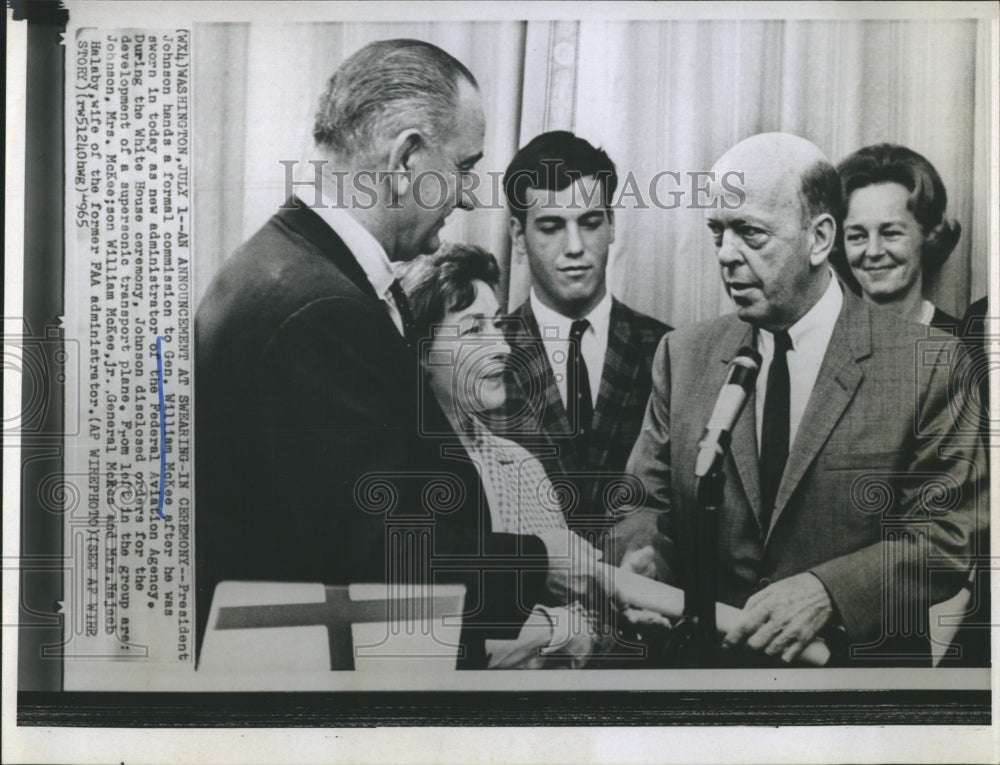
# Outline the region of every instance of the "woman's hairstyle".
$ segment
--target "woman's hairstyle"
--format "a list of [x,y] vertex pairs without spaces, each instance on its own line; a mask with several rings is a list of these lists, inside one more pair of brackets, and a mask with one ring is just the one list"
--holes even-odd
[[925,238],[921,264],[925,273],[934,273],[944,264],[958,241],[961,231],[960,224],[956,220],[944,218],[947,202],[946,189],[937,171],[925,157],[903,146],[884,143],[862,148],[844,159],[838,167],[845,202],[849,204],[850,196],[856,190],[878,183],[897,183],[909,190],[908,208],[921,227]]
[[450,244],[434,255],[422,256],[397,267],[397,276],[409,299],[418,338],[431,338],[431,327],[443,320],[447,312],[463,310],[473,303],[476,297],[475,281],[482,281],[494,288],[500,283],[500,271],[496,259],[491,253],[477,246],[466,244]]

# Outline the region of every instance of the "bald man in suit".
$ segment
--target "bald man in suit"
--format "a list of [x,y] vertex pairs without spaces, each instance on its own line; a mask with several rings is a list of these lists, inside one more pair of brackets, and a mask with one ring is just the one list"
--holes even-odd
[[717,190],[708,218],[724,284],[737,312],[674,332],[663,338],[653,364],[653,387],[642,430],[627,467],[644,482],[648,501],[617,524],[617,547],[627,566],[688,589],[697,569],[692,545],[697,511],[694,469],[697,446],[727,372],[727,364],[741,346],[756,347],[762,358],[761,370],[745,410],[733,429],[731,451],[724,461],[725,491],[719,519],[718,598],[742,610],[740,621],[723,639],[732,663],[751,666],[795,659],[813,638],[836,629],[848,638],[842,661],[856,665],[930,665],[927,607],[955,594],[969,574],[971,536],[987,523],[985,458],[962,392],[948,380],[960,350],[955,340],[864,303],[839,284],[828,265],[842,211],[837,173],[817,147],[800,137],[763,133],[737,144],[714,166],[715,178],[740,179],[738,195]]

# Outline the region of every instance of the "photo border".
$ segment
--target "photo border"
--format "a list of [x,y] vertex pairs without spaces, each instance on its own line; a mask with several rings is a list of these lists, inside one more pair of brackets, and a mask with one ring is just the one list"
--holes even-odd
[[[379,691],[316,693],[241,693],[17,692],[16,725],[25,727],[112,728],[168,727],[223,728],[427,726],[480,726],[487,711],[499,716],[489,724],[504,726],[587,726],[591,725],[664,726],[739,726],[945,725],[982,727],[994,725],[995,681],[990,689],[751,690],[643,691],[599,690],[448,691]],[[54,61],[61,55],[55,26],[40,19],[27,33],[25,168],[23,250],[41,255],[23,260],[23,312],[8,315],[23,316],[33,332],[42,317],[60,314],[53,307],[52,282],[62,283],[62,227],[44,226],[40,217],[62,221],[62,214],[53,214],[53,198],[62,207],[62,167],[52,167],[52,160],[62,155],[62,66]],[[603,4],[546,5],[556,17],[577,19],[583,13],[608,14]],[[21,438],[22,459],[53,448],[46,440]],[[996,8],[989,4],[965,4],[969,15],[993,15],[993,46],[997,46]],[[994,57],[990,111],[994,136],[997,130],[997,63]],[[997,215],[992,209],[990,273],[996,274]],[[870,4],[880,17],[897,17],[913,4],[903,3],[904,8]],[[732,5],[720,4],[699,18],[732,18]],[[796,10],[823,16],[834,13],[828,4],[806,4]],[[4,591],[8,593],[10,546],[5,542]],[[412,7],[391,19],[427,18]],[[514,3],[527,19],[544,12]],[[626,12],[649,11],[649,4],[626,4]],[[21,527],[17,533],[48,533],[44,527]],[[5,481],[5,529],[9,530],[8,489]],[[775,3],[758,3],[753,7],[774,14]],[[4,680],[8,680],[9,649],[4,647]],[[36,85],[46,82],[53,86],[46,97]],[[7,723],[9,683],[5,682],[5,727]],[[991,190],[995,196],[997,167],[994,160]],[[996,278],[991,280],[991,299],[996,306]],[[373,15],[387,13],[384,3]],[[49,422],[57,434],[60,422]],[[3,454],[8,464],[8,441]],[[12,286],[5,278],[5,294]]]

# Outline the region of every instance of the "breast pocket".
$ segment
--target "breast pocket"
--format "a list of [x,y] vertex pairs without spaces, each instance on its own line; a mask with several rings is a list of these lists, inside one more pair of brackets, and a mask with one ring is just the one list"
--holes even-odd
[[840,471],[845,470],[891,470],[899,466],[902,455],[899,451],[888,450],[884,451],[857,451],[845,446],[843,450],[839,449],[826,452],[823,459],[824,467],[828,470]]
[[827,497],[836,497],[838,506],[843,509],[845,517],[866,526],[878,519],[889,516],[902,498],[901,489],[908,475],[902,453],[897,451],[852,451],[847,449],[828,452],[818,466],[823,472],[821,479]]

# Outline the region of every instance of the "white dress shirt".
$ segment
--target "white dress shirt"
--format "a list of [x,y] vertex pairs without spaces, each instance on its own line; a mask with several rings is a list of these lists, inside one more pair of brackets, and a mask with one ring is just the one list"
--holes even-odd
[[924,300],[922,304],[921,316],[919,322],[925,325],[929,325],[933,318],[935,310],[934,304],[930,301]]
[[[788,329],[793,349],[787,352],[787,358],[790,386],[789,416],[790,420],[789,451],[794,447],[796,434],[816,380],[843,303],[843,295],[838,280],[831,275],[830,284],[818,302],[797,322]],[[755,405],[757,442],[760,446],[768,374],[774,354],[774,338],[771,332],[760,328],[757,342],[758,350],[762,357],[762,366],[757,380]]]
[[365,227],[351,216],[349,212],[324,193],[323,198],[328,207],[318,207],[312,208],[334,231],[343,241],[363,270],[376,293],[384,304],[400,335],[404,334],[402,318],[390,291],[390,286],[396,277],[391,263],[383,247]]
[[[532,287],[529,297],[530,305],[538,324],[541,337],[563,404],[567,404],[566,366],[571,326],[574,320],[564,316],[543,304]],[[581,337],[581,352],[587,367],[593,406],[596,406],[607,347],[612,299],[610,292],[606,292],[604,297],[585,318],[591,323]]]

